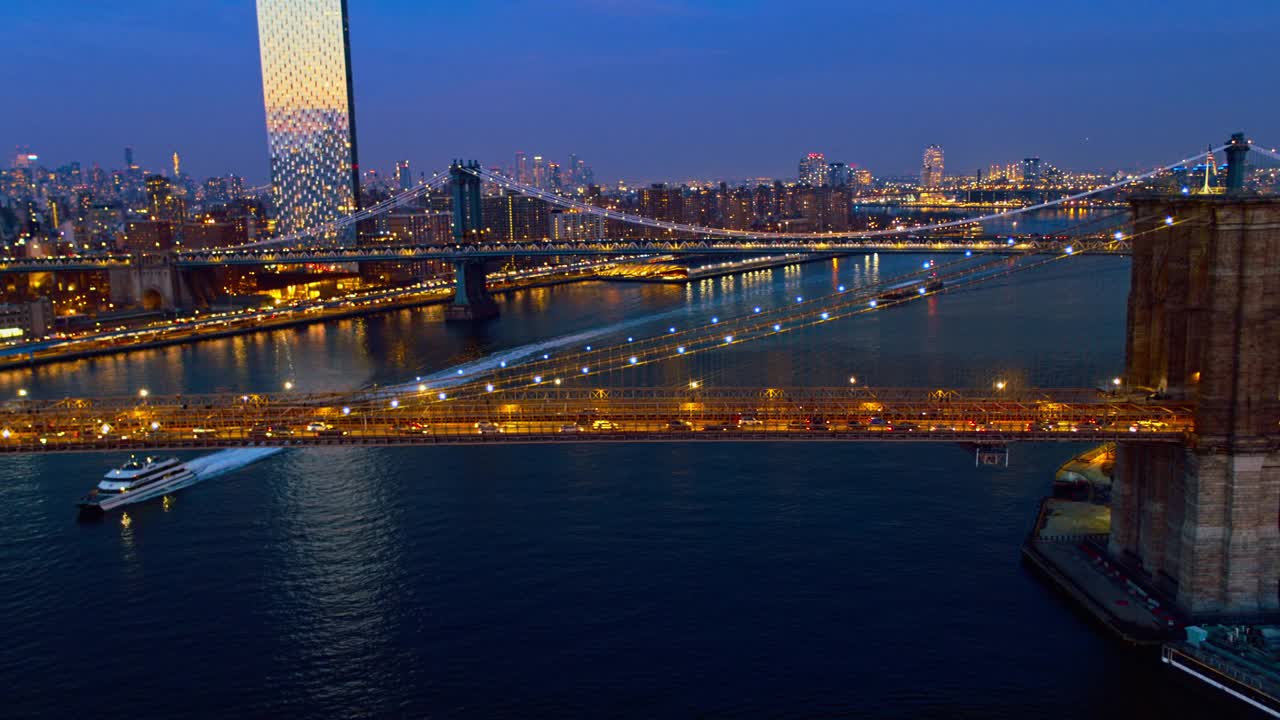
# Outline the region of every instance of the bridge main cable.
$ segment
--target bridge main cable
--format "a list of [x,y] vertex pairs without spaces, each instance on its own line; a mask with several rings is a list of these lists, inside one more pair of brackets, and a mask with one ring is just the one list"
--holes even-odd
[[723,237],[753,239],[792,239],[819,240],[844,237],[868,238],[901,235],[952,228],[1005,218],[1054,207],[1130,185],[1206,157],[1213,152],[1220,152],[1229,146],[1224,144],[1140,174],[1107,185],[1049,201],[981,216],[899,229],[893,228],[852,233],[798,233],[758,232],[701,226],[654,219],[597,206],[522,184],[478,167],[462,166],[462,170],[501,187],[540,199],[563,208],[575,210],[608,219],[675,232]]

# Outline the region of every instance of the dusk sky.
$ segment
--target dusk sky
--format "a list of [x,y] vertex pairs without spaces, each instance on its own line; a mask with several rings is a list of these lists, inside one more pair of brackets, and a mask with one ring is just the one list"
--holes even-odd
[[[416,171],[441,168],[458,156],[505,167],[516,149],[561,162],[573,151],[590,163],[601,181],[795,175],[801,153],[815,150],[884,175],[915,173],[925,144],[942,144],[949,174],[1035,154],[1066,169],[1137,167],[1174,160],[1240,130],[1263,142],[1280,143],[1280,98],[1274,90],[1280,4],[1274,0],[1241,0],[1222,6],[1201,2],[889,2],[569,0],[447,3],[416,0],[349,0],[360,164],[387,172],[396,159],[408,158]],[[255,183],[267,180],[267,163],[255,10],[253,0],[3,0],[0,16],[5,38],[0,143],[6,165],[15,145],[29,146],[50,167],[74,160],[118,168],[124,145],[133,145],[144,168],[163,169],[175,149],[194,176],[235,172]]]

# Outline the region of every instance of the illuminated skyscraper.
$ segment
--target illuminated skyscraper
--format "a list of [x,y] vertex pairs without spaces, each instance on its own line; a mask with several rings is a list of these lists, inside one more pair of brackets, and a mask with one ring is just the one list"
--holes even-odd
[[545,189],[547,185],[547,173],[542,156],[534,155],[533,162],[532,176],[531,178],[533,186],[541,189]]
[[820,187],[828,184],[828,177],[829,169],[823,153],[809,153],[800,161],[798,176],[800,183],[809,185],[813,187]]
[[320,225],[359,208],[359,179],[346,0],[257,0],[258,25],[273,192],[279,231],[286,234]]
[[935,188],[941,185],[944,175],[944,155],[942,147],[933,143],[924,150],[920,178],[920,187]]

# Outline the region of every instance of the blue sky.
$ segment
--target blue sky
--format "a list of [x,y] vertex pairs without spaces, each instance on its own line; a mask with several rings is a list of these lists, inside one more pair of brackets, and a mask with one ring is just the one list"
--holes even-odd
[[[453,157],[477,158],[487,165],[507,165],[516,149],[562,161],[572,151],[591,163],[602,180],[793,175],[800,155],[813,149],[886,175],[915,171],[923,146],[936,141],[946,148],[948,170],[967,170],[1034,154],[1067,168],[1134,167],[1178,158],[1240,129],[1268,143],[1280,143],[1280,100],[1273,91],[1280,6],[1275,0],[1241,0],[1223,8],[1183,0],[1051,3],[971,0],[967,2],[580,0],[447,3],[418,0],[349,0],[361,165],[384,170],[405,157],[419,170],[443,166]],[[193,175],[239,172],[257,183],[268,175],[253,0],[3,0],[0,27],[6,27],[0,71],[0,150],[27,144],[51,165],[76,160],[118,167],[124,145],[133,145],[141,164],[160,169],[176,149]]]

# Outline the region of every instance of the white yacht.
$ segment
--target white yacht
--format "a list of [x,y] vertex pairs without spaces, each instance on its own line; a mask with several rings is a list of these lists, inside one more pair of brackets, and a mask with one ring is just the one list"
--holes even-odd
[[100,514],[117,507],[143,501],[163,495],[170,491],[183,487],[197,476],[185,464],[174,458],[160,460],[148,457],[141,461],[133,456],[120,467],[109,471],[101,482],[77,503],[82,513]]

